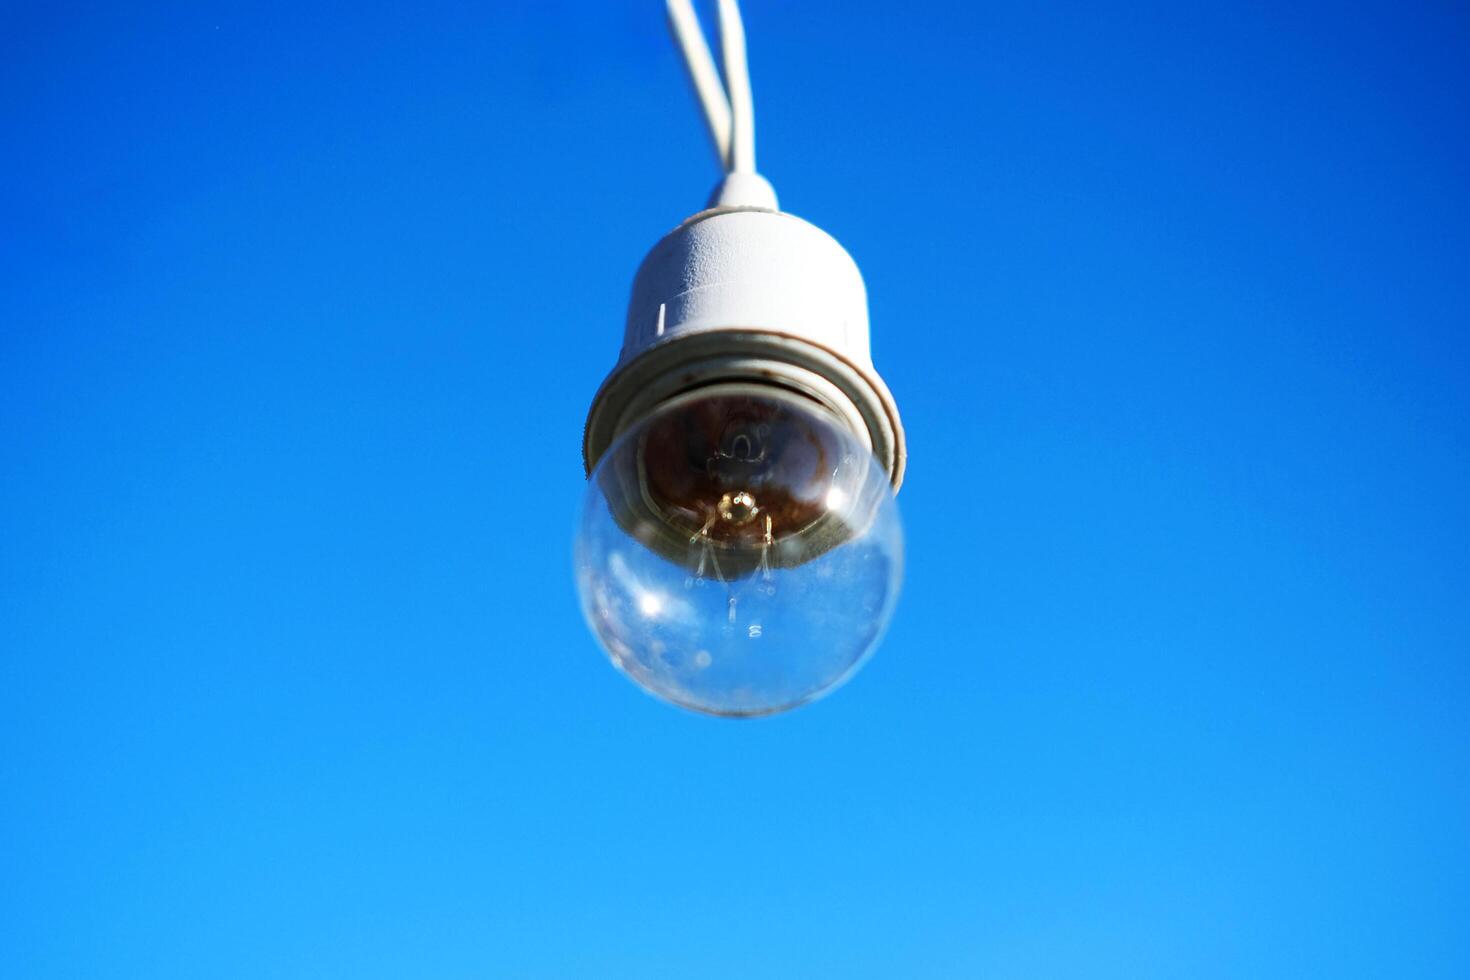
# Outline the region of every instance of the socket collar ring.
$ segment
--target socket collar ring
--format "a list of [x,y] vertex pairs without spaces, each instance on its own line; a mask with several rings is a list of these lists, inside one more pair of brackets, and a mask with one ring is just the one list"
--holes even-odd
[[830,350],[798,337],[774,331],[725,328],[703,330],[675,337],[648,348],[613,371],[593,398],[584,433],[584,462],[588,475],[616,438],[671,399],[708,385],[730,383],[776,386],[812,399],[843,421],[885,467],[895,492],[901,486],[906,458],[904,435],[892,396],[880,378]]

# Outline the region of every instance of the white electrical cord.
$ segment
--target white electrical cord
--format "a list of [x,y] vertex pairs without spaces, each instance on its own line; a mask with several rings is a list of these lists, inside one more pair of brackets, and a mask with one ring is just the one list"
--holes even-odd
[[682,51],[691,80],[702,107],[721,166],[728,169],[730,156],[731,120],[731,109],[710,51],[690,0],[667,0],[669,25]]
[[692,82],[704,113],[722,169],[730,173],[755,173],[753,103],[747,61],[744,29],[736,0],[719,0],[721,56],[728,96],[690,0],[667,0],[668,17],[671,30],[681,50]]
[[720,0],[718,5],[722,59],[731,110],[731,145],[728,170],[733,173],[755,173],[755,154],[753,102],[747,59],[744,27],[736,0]]

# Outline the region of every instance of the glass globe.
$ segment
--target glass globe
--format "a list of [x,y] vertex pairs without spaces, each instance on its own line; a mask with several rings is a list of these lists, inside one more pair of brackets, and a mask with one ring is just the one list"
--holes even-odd
[[603,454],[589,481],[576,546],[577,581],[584,614],[614,664],[649,692],[686,708],[722,716],[755,716],[786,710],[821,696],[849,677],[876,645],[894,610],[902,574],[902,530],[887,471],[835,416],[812,400],[768,386],[722,385],[694,392],[668,403],[625,433]]

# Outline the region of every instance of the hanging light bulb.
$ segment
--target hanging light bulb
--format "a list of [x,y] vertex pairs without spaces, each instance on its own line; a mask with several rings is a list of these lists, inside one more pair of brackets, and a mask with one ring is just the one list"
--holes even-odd
[[722,54],[731,95],[727,100],[688,0],[669,0],[670,17],[727,173],[704,209],[656,244],[635,276],[621,360],[594,399],[583,445],[590,476],[576,547],[577,579],[585,616],[614,663],[650,692],[687,708],[731,717],[767,714],[807,702],[843,682],[874,648],[894,610],[902,573],[902,534],[894,497],[904,466],[903,434],[892,397],[871,366],[864,284],[853,259],[828,234],[778,209],[772,187],[754,171],[753,125],[742,28],[734,0],[720,0]]

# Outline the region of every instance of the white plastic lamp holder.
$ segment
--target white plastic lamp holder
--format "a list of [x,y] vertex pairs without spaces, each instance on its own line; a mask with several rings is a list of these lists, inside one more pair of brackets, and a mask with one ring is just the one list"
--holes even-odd
[[[719,7],[727,70],[734,92],[726,102],[689,0],[668,0],[669,16],[709,123],[717,153],[730,168],[712,193],[705,209],[691,216],[656,244],[635,274],[620,360],[593,400],[585,430],[584,459],[589,473],[615,437],[666,398],[711,382],[739,380],[787,386],[821,402],[843,419],[886,467],[895,490],[901,485],[906,461],[904,436],[896,403],[871,362],[866,288],[856,263],[835,239],[807,221],[779,210],[776,194],[767,180],[754,171],[753,122],[743,29],[734,0],[722,0]],[[731,57],[738,57],[738,70],[730,70]]]

